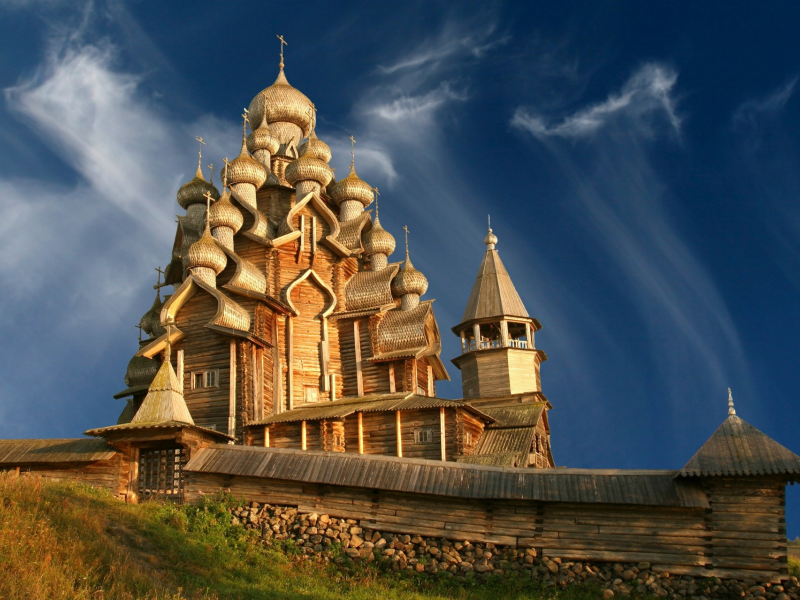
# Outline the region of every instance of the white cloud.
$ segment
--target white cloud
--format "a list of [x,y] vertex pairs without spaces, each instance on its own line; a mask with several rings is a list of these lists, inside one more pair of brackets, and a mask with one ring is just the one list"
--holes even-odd
[[677,80],[677,73],[668,67],[653,63],[642,66],[630,77],[619,92],[610,94],[606,100],[579,110],[555,123],[522,107],[517,109],[511,122],[512,126],[526,131],[539,138],[553,137],[574,138],[590,136],[619,117],[623,116],[636,122],[641,132],[649,134],[652,130],[651,121],[654,116],[659,115],[665,116],[675,132],[680,132],[680,120],[676,111],[676,101],[673,94],[674,87]]
[[[662,65],[648,64],[636,71],[619,92],[611,93],[604,102],[584,107],[550,124],[529,109],[518,108],[510,124],[532,135],[547,151],[562,175],[564,189],[560,193],[566,210],[586,229],[586,244],[595,244],[598,263],[603,265],[603,273],[613,273],[621,294],[636,310],[629,318],[631,328],[641,326],[649,338],[656,372],[669,384],[659,395],[670,398],[674,419],[682,419],[686,399],[679,393],[690,385],[699,398],[711,398],[735,379],[743,389],[751,385],[739,335],[724,301],[707,270],[680,234],[667,209],[675,202],[649,153],[656,139],[652,121],[657,115],[667,120],[670,134],[681,132],[675,101],[677,73]],[[577,153],[568,141],[591,137],[591,141]]]
[[735,111],[732,118],[734,128],[745,124],[754,125],[758,118],[763,116],[775,114],[782,110],[790,99],[794,94],[798,79],[796,76],[789,79],[781,86],[769,94],[763,97],[746,101],[741,104]]

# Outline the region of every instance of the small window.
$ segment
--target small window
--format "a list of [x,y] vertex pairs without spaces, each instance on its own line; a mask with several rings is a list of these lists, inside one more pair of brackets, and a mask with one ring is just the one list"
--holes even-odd
[[210,370],[206,371],[191,372],[191,383],[192,389],[197,389],[218,387],[218,381],[219,379],[218,370]]
[[464,434],[464,445],[468,446],[472,445],[473,442],[472,433],[468,431],[467,430]]
[[305,403],[317,403],[319,400],[319,391],[318,387],[314,386],[305,386]]
[[414,440],[415,444],[425,444],[433,442],[433,430],[430,428],[415,428],[414,431]]
[[333,443],[334,447],[339,448],[344,447],[344,439],[342,435],[338,433],[334,433],[333,436]]

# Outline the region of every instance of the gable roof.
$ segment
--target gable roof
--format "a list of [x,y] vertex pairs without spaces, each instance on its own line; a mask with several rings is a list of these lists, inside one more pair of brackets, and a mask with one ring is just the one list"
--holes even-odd
[[679,472],[679,476],[771,475],[800,475],[800,457],[783,446],[736,415],[729,415],[709,439]]
[[19,465],[39,463],[85,463],[111,459],[117,452],[103,440],[81,439],[30,439],[0,440],[0,465],[15,464]]
[[485,318],[508,316],[525,317],[529,316],[502,262],[496,249],[491,248],[486,251],[474,284],[462,319],[462,323]]

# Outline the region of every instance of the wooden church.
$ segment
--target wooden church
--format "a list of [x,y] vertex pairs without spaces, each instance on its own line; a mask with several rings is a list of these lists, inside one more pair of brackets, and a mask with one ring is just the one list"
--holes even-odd
[[[547,412],[551,405],[541,392],[539,365],[547,356],[533,345],[539,322],[529,316],[496,250],[497,238],[489,229],[484,256],[462,320],[452,331],[461,338],[462,354],[452,361],[462,373],[464,400],[447,400],[436,396],[436,381],[450,379],[441,356],[440,332],[431,301],[423,299],[429,281],[410,261],[406,230],[404,259],[392,263],[396,238],[381,226],[378,214],[378,191],[356,174],[354,141],[349,174],[337,182],[329,165],[331,148],[314,133],[314,103],[287,82],[282,58],[277,81],[256,95],[244,116],[241,153],[222,168],[222,192],[204,177],[199,161],[196,176],[177,191],[177,201],[186,214],[180,215],[170,262],[152,307],[141,319],[140,327],[148,335],[127,367],[126,389],[114,397],[128,401],[116,425],[86,432],[110,440],[137,435],[144,441],[162,421],[182,430],[236,444],[539,468],[553,468]],[[150,406],[155,395],[172,407],[166,415]],[[168,284],[175,290],[161,302],[161,288]],[[172,450],[180,452],[183,445],[176,437]]]
[[[0,440],[0,468],[105,486],[126,503],[156,497],[190,502],[222,488],[252,500],[357,520],[371,529],[486,542],[534,550],[535,555],[585,561],[650,562],[654,572],[778,582],[787,579],[785,485],[800,480],[800,458],[738,417],[729,398],[729,417],[681,470],[556,469],[550,445],[549,402],[542,392],[540,366],[548,357],[534,346],[540,323],[529,315],[496,250],[498,240],[490,228],[485,240],[486,250],[462,318],[451,330],[461,341],[461,354],[451,360],[461,374],[463,399],[437,398],[436,382],[448,379],[432,300],[423,299],[429,282],[411,263],[406,228],[404,258],[391,263],[396,238],[382,227],[378,216],[378,191],[356,174],[354,150],[348,175],[337,182],[329,165],[331,150],[314,132],[314,103],[287,82],[282,55],[277,80],[254,97],[244,119],[241,152],[221,169],[221,191],[200,171],[176,192],[180,215],[169,263],[152,305],[139,324],[147,335],[128,364],[124,390],[114,396],[127,402],[116,424],[86,431],[94,439]],[[174,290],[162,300],[165,285]]]

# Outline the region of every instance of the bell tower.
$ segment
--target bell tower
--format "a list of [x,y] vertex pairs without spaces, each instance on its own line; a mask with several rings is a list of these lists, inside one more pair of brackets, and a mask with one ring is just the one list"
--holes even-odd
[[452,361],[461,372],[464,399],[502,398],[520,394],[541,392],[540,363],[547,359],[543,351],[535,349],[534,336],[542,324],[529,316],[496,250],[498,239],[489,227],[485,242],[487,248],[468,301],[461,323],[451,330],[461,339],[462,354]]

